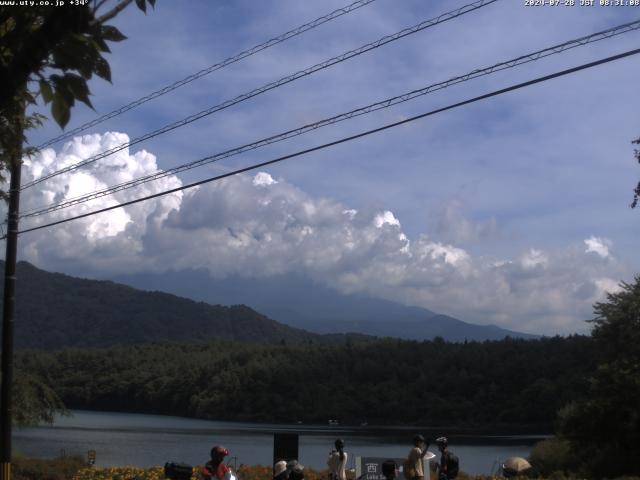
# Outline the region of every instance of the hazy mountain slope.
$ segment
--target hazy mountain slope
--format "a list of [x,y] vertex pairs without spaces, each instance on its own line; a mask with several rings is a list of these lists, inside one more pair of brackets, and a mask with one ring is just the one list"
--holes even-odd
[[535,336],[507,330],[491,325],[485,326],[469,323],[422,308],[407,306],[385,300],[358,295],[345,295],[314,282],[300,275],[282,275],[259,279],[233,277],[222,279],[212,279],[205,270],[188,270],[163,274],[143,274],[116,277],[118,281],[142,289],[165,291],[210,303],[230,304],[243,303],[283,323],[317,333],[337,333],[354,332],[378,336],[390,336],[417,340],[430,339],[438,335],[450,341],[502,339],[506,336],[522,338],[535,338]]

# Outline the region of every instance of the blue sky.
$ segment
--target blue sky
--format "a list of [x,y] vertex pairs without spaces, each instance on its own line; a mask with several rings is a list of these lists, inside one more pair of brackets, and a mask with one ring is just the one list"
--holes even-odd
[[[421,306],[479,323],[490,323],[534,333],[567,333],[585,330],[592,303],[640,270],[637,248],[639,212],[628,208],[640,173],[630,141],[640,135],[637,108],[638,57],[633,57],[444,113],[375,135],[264,169],[266,176],[238,179],[130,210],[23,236],[21,256],[41,267],[94,276],[175,268],[209,268],[215,276],[236,273],[259,276],[296,270],[342,291],[356,291]],[[527,7],[522,0],[501,0],[489,6],[400,40],[270,92],[145,143],[78,174],[62,176],[24,196],[25,207],[45,204],[47,199],[128,179],[158,168],[166,168],[591,33],[640,18],[640,7]],[[344,1],[160,2],[146,15],[131,7],[113,22],[129,39],[112,47],[112,85],[97,79],[91,83],[94,107],[101,114],[346,4]],[[378,0],[365,7],[197,81],[86,132],[94,135],[64,147],[60,144],[25,166],[27,179],[37,177],[36,169],[51,170],[118,142],[104,133],[117,131],[132,138],[324,60],[470,2],[461,1]],[[149,193],[353,134],[510,85],[640,46],[640,32],[632,32],[443,90],[408,103],[330,127],[149,186]],[[81,105],[74,110],[69,129],[95,117],[95,113]],[[57,126],[49,124],[29,137],[34,145],[59,133]],[[300,227],[292,237],[287,218]],[[132,191],[117,200],[139,196]]]

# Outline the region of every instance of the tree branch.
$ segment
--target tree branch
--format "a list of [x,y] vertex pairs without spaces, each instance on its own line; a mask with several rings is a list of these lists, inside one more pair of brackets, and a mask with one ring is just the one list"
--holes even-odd
[[111,10],[91,22],[92,25],[99,24],[103,24],[109,20],[115,17],[123,10],[129,6],[134,0],[124,0]]

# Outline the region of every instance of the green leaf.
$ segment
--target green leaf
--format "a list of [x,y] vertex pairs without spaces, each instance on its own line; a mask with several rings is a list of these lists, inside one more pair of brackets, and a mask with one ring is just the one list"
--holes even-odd
[[93,66],[93,71],[100,77],[110,82],[111,82],[111,74],[110,67],[107,61],[102,57],[98,57],[95,62]]
[[88,106],[93,109],[93,106],[90,101],[89,96],[90,92],[85,80],[81,77],[75,74],[67,73],[65,75],[66,85],[76,99],[80,100]]
[[100,37],[97,36],[93,38],[93,40],[96,50],[103,52],[105,52],[110,53],[111,51],[104,39]]
[[87,36],[79,33],[74,33],[70,34],[70,38],[72,38],[75,43],[81,43],[86,44],[90,43],[91,38]]
[[39,85],[40,83],[40,92],[42,96],[44,102],[47,104],[51,102],[53,98],[53,93],[51,87],[48,82],[44,81],[45,80],[40,80]]
[[146,13],[146,0],[136,0],[136,3],[139,9]]
[[106,25],[102,26],[101,33],[103,39],[108,41],[119,42],[127,39],[127,37],[120,32],[116,27]]
[[87,65],[90,67],[100,55],[100,47],[94,42],[92,37],[80,35],[71,35],[61,43],[56,46],[52,53],[54,62],[53,67],[61,69],[65,71],[70,70],[78,70],[86,77],[86,69]]
[[25,101],[29,104],[36,104],[36,100],[33,94],[29,91],[25,91],[23,94],[23,97]]
[[93,72],[93,68],[90,62],[83,62],[77,66],[77,69],[83,77],[84,78],[88,80],[91,79]]
[[75,59],[71,52],[63,45],[56,48],[52,53],[53,63],[54,61],[53,67],[60,69],[66,69],[73,68],[73,64]]
[[53,96],[61,96],[64,100],[67,105],[73,106],[75,102],[75,97],[69,86],[66,76],[65,78],[55,74],[50,76],[50,79],[54,87],[55,92]]
[[52,114],[56,122],[64,129],[69,120],[70,116],[70,106],[66,102],[64,98],[56,93],[57,94],[53,97],[52,108]]
[[11,32],[15,27],[16,23],[14,18],[10,17],[0,24],[0,37],[4,36]]

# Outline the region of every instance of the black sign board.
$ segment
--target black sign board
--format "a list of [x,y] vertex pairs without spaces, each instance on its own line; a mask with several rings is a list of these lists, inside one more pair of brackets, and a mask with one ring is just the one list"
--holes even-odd
[[294,459],[298,460],[298,434],[292,433],[274,433],[274,441],[273,464],[278,461],[281,460],[289,461]]
[[358,480],[386,480],[382,472],[382,463],[388,460],[394,460],[398,466],[398,475],[395,480],[406,480],[402,471],[405,459],[374,457],[360,457],[360,467]]
[[[356,462],[356,470],[357,480],[386,480],[382,472],[382,463],[388,460],[394,460],[398,467],[398,472],[396,480],[406,480],[403,471],[403,465],[406,459],[402,458],[376,457],[357,457]],[[425,480],[429,480],[429,460],[435,456],[429,451],[424,458],[424,466]]]

